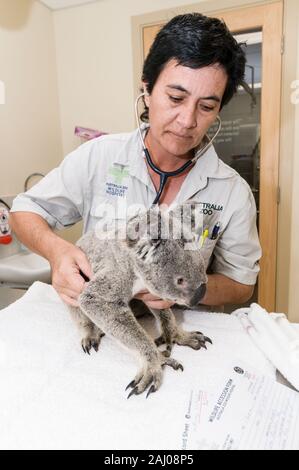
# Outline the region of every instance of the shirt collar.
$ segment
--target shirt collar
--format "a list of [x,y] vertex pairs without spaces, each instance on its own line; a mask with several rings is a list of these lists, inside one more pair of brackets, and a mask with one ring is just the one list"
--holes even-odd
[[[234,175],[235,171],[230,167],[223,162],[218,156],[213,145],[211,145],[198,159],[195,164],[193,169],[191,171],[197,173],[203,177],[221,179],[228,178]],[[195,155],[201,150],[199,149]]]

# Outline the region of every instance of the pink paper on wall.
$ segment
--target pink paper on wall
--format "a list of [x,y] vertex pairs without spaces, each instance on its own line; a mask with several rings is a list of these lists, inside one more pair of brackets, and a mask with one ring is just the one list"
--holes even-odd
[[81,138],[86,140],[90,140],[103,135],[108,135],[106,134],[108,133],[97,130],[83,127],[77,126],[75,128],[75,135]]

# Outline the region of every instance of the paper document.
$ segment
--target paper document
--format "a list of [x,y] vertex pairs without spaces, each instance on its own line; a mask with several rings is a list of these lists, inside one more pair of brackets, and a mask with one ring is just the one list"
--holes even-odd
[[266,377],[259,374],[243,363],[235,363],[229,367],[222,380],[213,393],[209,394],[194,388],[190,393],[184,418],[181,448],[186,449],[247,450],[299,450],[299,393]]

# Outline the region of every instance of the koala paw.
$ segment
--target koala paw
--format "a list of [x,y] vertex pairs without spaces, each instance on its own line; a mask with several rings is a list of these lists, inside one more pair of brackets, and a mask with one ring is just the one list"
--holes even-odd
[[84,338],[81,340],[81,344],[83,351],[89,355],[92,348],[97,352],[99,347],[99,346],[102,336],[104,336],[104,333],[96,333],[98,334],[89,335]]
[[211,339],[205,336],[199,331],[190,332],[179,330],[175,334],[172,339],[172,343],[170,345],[168,340],[167,342],[164,335],[162,335],[155,340],[156,347],[162,346],[160,345],[167,344],[166,350],[161,353],[165,356],[169,357],[172,349],[172,344],[184,345],[182,346],[188,346],[196,350],[203,348],[207,350],[205,342],[212,344]]
[[179,330],[175,336],[174,341],[175,343],[179,345],[188,346],[196,350],[198,350],[202,348],[207,349],[206,344],[206,342],[212,344],[212,343],[211,339],[203,335],[201,332],[197,331],[187,332],[188,331]]
[[160,387],[162,382],[162,368],[167,365],[171,367],[176,370],[183,370],[183,366],[177,361],[175,359],[167,358],[161,353],[160,353],[158,362],[154,364],[150,363],[150,362],[146,364],[136,376],[134,380],[127,385],[126,390],[131,387],[132,389],[127,398],[129,398],[133,395],[138,395],[142,393],[149,387],[146,398],[152,393],[157,391]]

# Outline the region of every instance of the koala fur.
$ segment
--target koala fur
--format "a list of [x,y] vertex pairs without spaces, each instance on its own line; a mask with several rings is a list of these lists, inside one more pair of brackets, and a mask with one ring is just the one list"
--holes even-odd
[[[153,207],[145,212],[139,213],[127,221],[125,228],[109,231],[109,236],[101,237],[94,231],[87,233],[76,243],[85,253],[92,267],[93,276],[79,297],[79,308],[68,307],[81,333],[83,350],[89,354],[92,347],[97,351],[103,334],[107,334],[138,354],[143,366],[127,388],[132,387],[129,397],[133,394],[140,394],[150,387],[147,396],[159,388],[162,381],[162,367],[166,365],[183,370],[182,364],[169,357],[173,343],[199,349],[211,340],[199,332],[185,332],[177,324],[171,308],[162,310],[150,309],[161,325],[161,336],[154,341],[136,319],[142,305],[148,310],[142,302],[132,298],[136,293],[144,289],[161,298],[189,307],[196,306],[204,294],[207,280],[205,265],[199,246],[195,244],[194,236],[187,226],[186,220],[183,220],[183,230],[180,229],[182,211],[165,214]],[[181,231],[179,239],[171,236],[178,227]],[[165,343],[167,349],[162,352],[157,347]],[[126,230],[122,237],[118,236],[121,230]],[[189,244],[192,249],[187,249]]]

